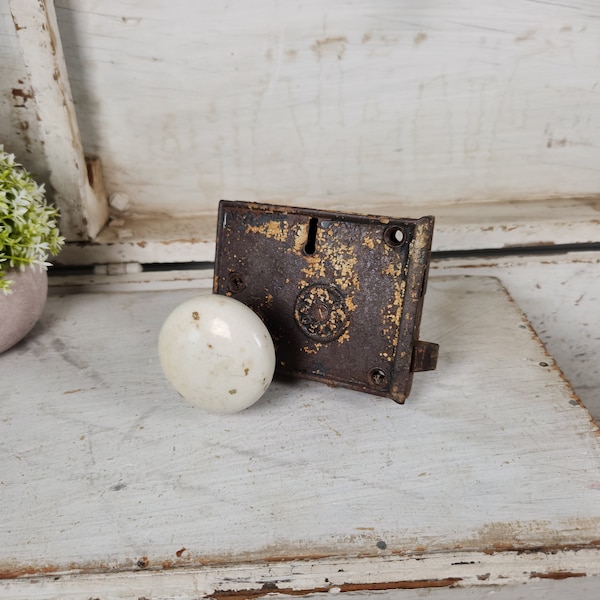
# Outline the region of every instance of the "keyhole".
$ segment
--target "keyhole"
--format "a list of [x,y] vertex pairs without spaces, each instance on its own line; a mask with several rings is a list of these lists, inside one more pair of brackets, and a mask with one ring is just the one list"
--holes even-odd
[[306,254],[311,255],[315,254],[316,244],[316,239],[318,222],[318,218],[310,218],[309,223],[308,234],[308,238],[304,250]]

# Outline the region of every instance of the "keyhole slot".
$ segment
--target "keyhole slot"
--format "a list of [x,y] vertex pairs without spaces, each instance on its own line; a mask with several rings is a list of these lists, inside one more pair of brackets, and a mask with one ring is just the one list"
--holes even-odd
[[304,250],[307,255],[314,255],[316,248],[316,240],[318,224],[318,219],[313,217],[309,219],[308,235],[307,242],[305,246]]

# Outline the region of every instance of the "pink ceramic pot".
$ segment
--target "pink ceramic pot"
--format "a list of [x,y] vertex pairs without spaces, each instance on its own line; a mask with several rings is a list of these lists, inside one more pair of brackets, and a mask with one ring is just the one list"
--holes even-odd
[[7,279],[14,281],[11,288],[12,293],[6,294],[0,290],[0,353],[10,348],[26,336],[31,330],[41,315],[46,302],[48,286],[46,269],[37,266],[29,267],[22,271],[15,269],[8,272]]

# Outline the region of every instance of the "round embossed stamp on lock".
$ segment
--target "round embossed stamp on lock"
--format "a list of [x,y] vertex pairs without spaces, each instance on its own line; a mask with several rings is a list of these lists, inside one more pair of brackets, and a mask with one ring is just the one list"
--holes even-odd
[[340,337],[348,329],[349,321],[344,296],[335,286],[324,284],[312,284],[302,289],[296,299],[294,310],[294,317],[297,324],[307,337],[320,342],[330,342]]

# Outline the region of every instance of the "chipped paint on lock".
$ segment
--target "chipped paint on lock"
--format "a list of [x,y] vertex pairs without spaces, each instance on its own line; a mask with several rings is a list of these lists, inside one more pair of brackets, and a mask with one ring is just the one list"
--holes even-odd
[[[221,201],[213,292],[230,295],[251,307],[268,326],[276,346],[278,372],[312,379],[393,398],[402,403],[410,391],[413,367],[413,350],[418,353],[415,370],[435,369],[437,345],[418,341],[418,331],[429,260],[434,218],[396,219],[251,203]],[[244,285],[233,288],[229,283],[232,276],[242,278]]]
[[288,234],[288,224],[284,221],[270,221],[260,225],[248,225],[246,229],[246,233],[253,233],[262,235],[268,238],[283,242],[287,240]]

